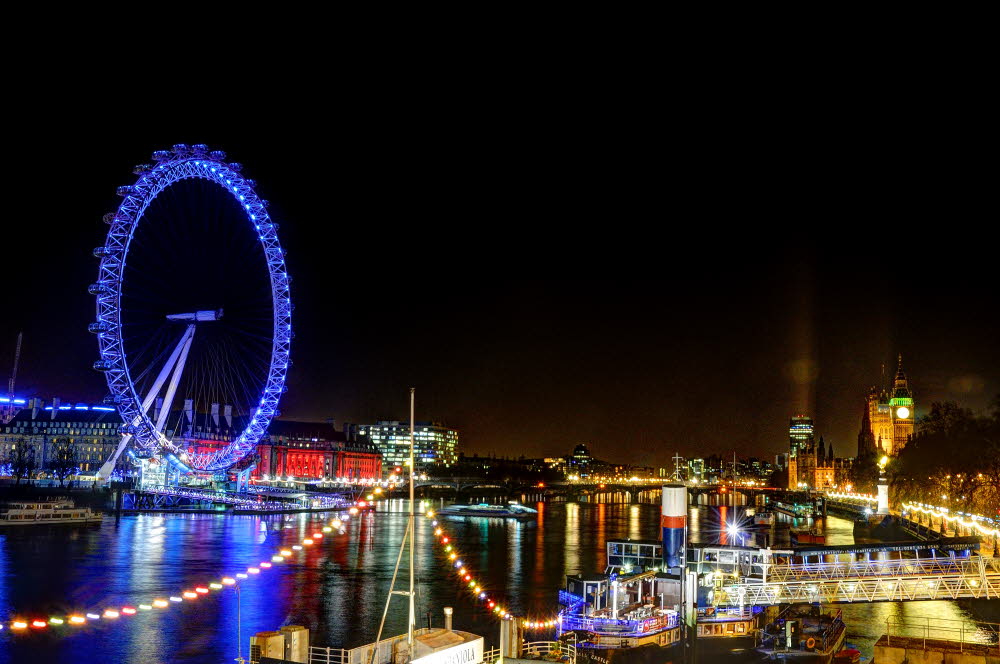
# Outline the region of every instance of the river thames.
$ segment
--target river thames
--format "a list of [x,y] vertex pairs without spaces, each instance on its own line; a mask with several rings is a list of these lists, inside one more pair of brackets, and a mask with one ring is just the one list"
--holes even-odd
[[[349,521],[343,534],[330,534],[314,546],[295,553],[289,561],[241,582],[239,595],[230,588],[159,610],[76,626],[62,625],[22,633],[0,632],[0,662],[223,663],[236,658],[238,629],[244,658],[251,634],[292,624],[309,627],[314,645],[353,647],[375,639],[406,522],[405,501],[393,501]],[[98,528],[28,529],[0,531],[0,613],[5,622],[17,617],[30,620],[137,605],[230,575],[266,560],[280,547],[294,544],[328,522],[330,515],[309,514],[264,516],[149,514],[106,519]],[[442,520],[459,552],[486,588],[504,600],[512,613],[542,620],[555,616],[556,595],[568,573],[603,571],[605,564],[604,540],[623,537],[655,539],[659,536],[659,506],[654,504],[539,502],[537,519],[519,521],[468,517]],[[428,611],[435,625],[441,625],[443,606],[455,607],[455,627],[483,635],[490,644],[499,640],[496,620],[473,603],[434,547],[431,522],[421,516],[417,523],[418,626],[425,625]],[[889,617],[971,620],[969,613],[954,601],[843,605],[848,641],[869,656]],[[720,536],[720,520],[732,518],[717,508],[692,508],[692,540],[706,542]],[[852,522],[831,516],[826,523],[829,544],[853,543]],[[395,597],[384,635],[400,634],[406,627],[406,598]],[[772,543],[781,544],[788,526],[777,525]]]

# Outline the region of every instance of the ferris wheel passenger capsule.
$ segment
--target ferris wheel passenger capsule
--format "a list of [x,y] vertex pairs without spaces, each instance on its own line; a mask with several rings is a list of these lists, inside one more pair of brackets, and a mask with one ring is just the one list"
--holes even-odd
[[112,323],[105,321],[98,321],[88,325],[88,331],[95,334],[99,333],[106,332],[112,329]]
[[115,254],[119,252],[119,249],[112,247],[103,246],[99,246],[94,249],[92,253],[96,257],[101,257],[110,256]]
[[246,185],[252,188],[256,187],[257,183],[256,180],[247,178],[244,181]]
[[158,162],[167,161],[171,159],[171,152],[164,150],[157,150],[152,155],[152,159]]
[[149,164],[139,164],[135,166],[134,165],[132,173],[138,175],[144,173],[150,170],[153,167]]
[[180,155],[186,153],[189,149],[187,144],[180,143],[182,144],[176,144],[172,146],[172,151],[176,154]]
[[114,370],[116,366],[113,360],[102,360],[104,359],[94,362],[93,367],[95,370],[104,372]]
[[233,162],[228,164],[229,168],[234,171],[238,172],[242,171],[243,167],[242,163],[237,162]]
[[209,148],[207,144],[195,144],[191,146],[191,148],[195,155],[202,155],[207,152],[208,152]]
[[104,294],[108,294],[114,292],[113,287],[108,283],[103,281],[92,284],[88,287],[88,292],[93,295]]
[[210,159],[217,161],[223,161],[226,157],[226,153],[220,150],[210,151],[209,155]]
[[104,223],[109,225],[114,222],[116,217],[115,213],[110,212],[103,215],[102,219]]
[[125,197],[133,193],[134,193],[134,187],[130,185],[119,186],[116,190],[117,196]]

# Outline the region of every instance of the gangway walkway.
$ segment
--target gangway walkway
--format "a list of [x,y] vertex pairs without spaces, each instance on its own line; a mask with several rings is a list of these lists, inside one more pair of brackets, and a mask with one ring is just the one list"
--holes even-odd
[[[183,502],[230,505],[242,510],[265,511],[281,511],[293,508],[304,509],[346,509],[352,505],[353,501],[338,495],[321,495],[311,494],[300,499],[302,502],[268,499],[261,495],[240,493],[193,487],[157,485],[146,485],[140,490],[129,492],[130,499],[126,500],[126,509],[155,509],[175,506]],[[302,491],[296,495],[303,496]]]
[[717,606],[767,605],[800,602],[848,603],[863,601],[905,601],[1000,597],[1000,558],[975,555],[961,558],[913,559],[778,565],[769,565],[766,575],[759,577],[749,576],[716,589],[713,603]]
[[769,566],[766,583],[778,582],[856,579],[872,577],[929,576],[942,576],[957,575],[976,576],[1000,573],[1000,558],[977,556],[959,558],[943,557],[916,559],[903,559],[816,563]]

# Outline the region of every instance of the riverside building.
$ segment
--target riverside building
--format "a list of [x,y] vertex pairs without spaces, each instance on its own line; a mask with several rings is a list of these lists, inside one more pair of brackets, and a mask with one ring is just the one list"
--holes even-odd
[[[458,460],[458,431],[436,422],[416,422],[414,426],[414,456],[416,470],[431,474],[437,469],[454,467]],[[351,430],[357,432],[358,437],[367,437],[381,453],[383,474],[389,475],[406,465],[410,452],[410,424],[397,421],[380,421],[373,424],[350,425]]]

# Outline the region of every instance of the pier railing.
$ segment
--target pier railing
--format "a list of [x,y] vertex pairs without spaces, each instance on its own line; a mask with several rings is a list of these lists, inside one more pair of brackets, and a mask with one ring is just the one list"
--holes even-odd
[[925,650],[930,641],[932,645],[946,642],[956,645],[961,653],[973,646],[977,650],[986,649],[990,653],[1000,654],[1000,623],[970,622],[949,619],[909,617],[904,619],[890,618],[886,619],[886,645],[892,645],[893,638],[897,639],[897,644],[902,645],[901,640],[910,641],[919,640]]
[[[576,664],[576,643],[563,641],[541,641],[524,643],[521,649],[521,657],[525,658],[548,657],[559,657],[559,661],[565,664]],[[495,647],[484,651],[483,664],[493,664],[501,659],[501,648]]]
[[671,614],[633,620],[591,617],[575,615],[563,615],[560,629],[564,632],[579,630],[596,632],[603,635],[612,634],[624,637],[634,637],[643,636],[663,629],[675,627],[679,624],[678,613],[669,613]]

